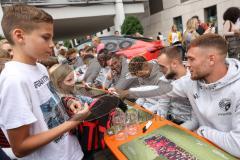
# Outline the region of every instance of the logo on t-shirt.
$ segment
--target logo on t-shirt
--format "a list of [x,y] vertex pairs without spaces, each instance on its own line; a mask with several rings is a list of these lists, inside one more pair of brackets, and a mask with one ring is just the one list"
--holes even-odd
[[229,110],[231,106],[231,99],[227,98],[222,99],[219,103],[219,106],[221,110],[225,111],[225,112]]
[[48,82],[48,80],[49,80],[47,76],[46,75],[44,76],[40,79],[34,82],[34,86],[36,89],[40,87],[46,82]]
[[199,98],[199,94],[198,93],[194,93],[193,95],[194,99],[198,99]]

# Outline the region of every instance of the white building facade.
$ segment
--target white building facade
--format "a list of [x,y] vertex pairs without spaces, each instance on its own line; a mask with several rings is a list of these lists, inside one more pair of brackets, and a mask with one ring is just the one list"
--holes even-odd
[[232,7],[240,7],[240,0],[149,0],[149,4],[145,6],[147,14],[143,17],[141,17],[141,21],[144,28],[144,36],[148,37],[152,37],[156,38],[159,31],[166,37],[171,29],[171,27],[175,22],[179,29],[183,31],[185,30],[187,20],[193,16],[197,15],[202,22],[208,22],[212,21],[216,23],[215,25],[217,28],[219,34],[223,33],[222,32],[223,26],[223,14],[227,8]]
[[[3,14],[2,11],[5,6],[17,3],[26,3],[40,8],[44,10],[53,16],[54,20],[54,29],[55,39],[68,39],[90,34],[93,34],[103,30],[104,29],[109,27],[114,26],[114,30],[120,30],[122,24],[126,15],[131,14],[135,14],[144,13],[144,2],[148,0],[1,0],[0,3],[2,7],[0,7],[0,20]],[[0,28],[0,34],[2,34],[1,27]]]

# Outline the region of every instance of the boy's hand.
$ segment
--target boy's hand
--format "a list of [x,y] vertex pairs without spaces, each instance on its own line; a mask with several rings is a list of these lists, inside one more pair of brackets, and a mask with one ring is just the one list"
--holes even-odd
[[84,106],[80,106],[79,108],[74,110],[74,114],[70,120],[77,121],[82,121],[88,117],[91,113],[89,110],[89,107],[87,103],[85,103]]

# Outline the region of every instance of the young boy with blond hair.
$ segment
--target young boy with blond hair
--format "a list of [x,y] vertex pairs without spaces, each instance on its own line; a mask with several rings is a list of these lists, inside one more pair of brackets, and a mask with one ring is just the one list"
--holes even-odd
[[[2,27],[6,38],[13,47],[14,54],[11,62],[6,63],[5,67],[0,76],[0,126],[9,141],[15,155],[25,160],[77,160],[82,159],[83,155],[81,148],[76,137],[67,132],[81,123],[79,122],[89,115],[89,111],[86,106],[82,107],[79,102],[73,100],[70,107],[71,109],[76,108],[73,112],[75,113],[74,119],[69,119],[61,102],[59,97],[53,89],[50,82],[48,72],[45,67],[37,62],[37,60],[46,59],[51,55],[54,44],[52,40],[53,36],[53,18],[47,13],[40,9],[30,6],[21,4],[5,7],[2,23]],[[83,108],[79,112],[78,108]]]

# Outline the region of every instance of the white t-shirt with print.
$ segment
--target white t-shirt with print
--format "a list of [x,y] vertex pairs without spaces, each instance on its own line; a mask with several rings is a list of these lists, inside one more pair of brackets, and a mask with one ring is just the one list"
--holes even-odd
[[[5,67],[0,76],[0,126],[7,137],[6,130],[17,128],[24,125],[30,125],[30,135],[35,135],[55,127],[67,120],[68,118],[60,99],[53,88],[49,80],[48,73],[45,67],[42,64],[30,65],[14,61],[6,63]],[[21,159],[28,160],[77,160],[82,159],[83,155],[80,145],[76,137],[67,133],[65,134],[27,156]]]
[[179,41],[178,34],[176,32],[172,32],[172,44]]

